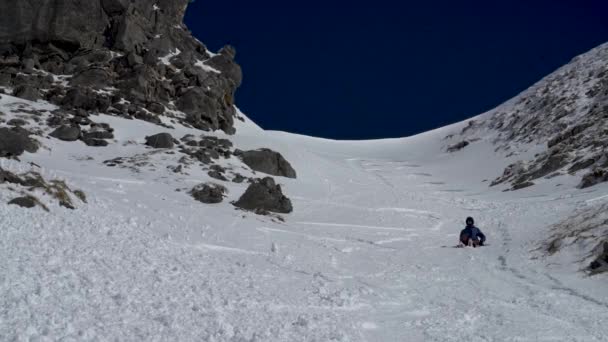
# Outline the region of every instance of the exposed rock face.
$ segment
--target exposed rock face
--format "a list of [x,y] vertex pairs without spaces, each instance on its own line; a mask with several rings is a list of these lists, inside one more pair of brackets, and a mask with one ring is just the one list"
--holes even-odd
[[31,100],[45,99],[73,113],[86,116],[92,113],[106,113],[144,120],[161,125],[160,115],[182,111],[187,115],[178,115],[178,119],[188,125],[205,130],[222,130],[230,134],[234,133],[234,95],[242,80],[241,68],[234,61],[237,52],[230,46],[213,55],[186,30],[182,22],[189,0],[160,0],[151,2],[146,0],[30,0],[18,1],[0,0],[0,86],[12,88],[15,96]]
[[280,153],[267,149],[258,149],[260,150],[244,151],[236,151],[235,154],[248,166],[253,170],[276,176],[281,176],[291,178],[296,178],[296,173],[290,164]]
[[22,130],[5,128],[0,128],[0,157],[16,157],[24,153],[25,151],[33,153],[38,150],[38,143],[29,137],[27,132]]
[[235,206],[243,209],[253,211],[259,214],[264,214],[268,212],[283,213],[289,213],[293,211],[292,203],[282,192],[281,186],[276,184],[272,178],[266,177],[266,178],[257,180],[252,183],[238,201],[234,203]]
[[220,203],[224,200],[224,195],[227,191],[226,188],[218,184],[206,183],[207,184],[202,184],[194,188],[190,193],[194,199],[200,202],[208,204],[215,204]]
[[24,0],[20,1],[0,1],[0,43],[30,42],[35,41],[60,45],[67,45],[73,48],[96,48],[107,46],[122,49],[136,48],[150,39],[149,33],[164,34],[173,33],[169,28],[173,25],[181,25],[188,0],[159,0],[152,2],[145,0],[75,0],[71,1],[53,0]]
[[174,138],[168,133],[160,133],[155,135],[146,137],[146,145],[147,145],[154,148],[173,148],[174,146]]

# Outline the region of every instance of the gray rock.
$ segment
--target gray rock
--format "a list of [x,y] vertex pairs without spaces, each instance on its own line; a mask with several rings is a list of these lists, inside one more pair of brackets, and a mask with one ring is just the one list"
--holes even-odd
[[580,189],[588,188],[593,186],[604,182],[608,182],[608,171],[601,169],[596,169],[583,176],[580,183],[577,187]]
[[291,201],[283,194],[280,185],[275,184],[274,180],[269,177],[265,177],[267,178],[255,180],[247,189],[237,202],[233,203],[233,205],[239,208],[255,212],[260,214],[264,214],[268,212],[283,213],[291,213],[293,209]]
[[209,171],[208,174],[209,176],[215,179],[223,181],[228,181],[228,179],[220,172],[216,170],[211,170],[213,171]]
[[87,146],[96,147],[104,147],[109,145],[109,144],[106,140],[93,138],[83,138],[82,140]]
[[169,31],[182,22],[186,7],[189,0],[159,0],[154,3],[163,11],[155,11],[151,3],[147,0],[75,0],[71,1],[49,0],[23,0],[18,2],[6,1],[0,2],[0,43],[27,42],[54,42],[74,50],[80,47],[90,48],[112,45],[122,49],[128,49],[148,40],[147,33],[152,37],[155,29]]
[[28,123],[29,122],[23,119],[17,118],[15,118],[10,120],[7,123],[7,125],[12,126],[26,126]]
[[81,135],[81,130],[79,126],[73,126],[63,125],[54,130],[50,135],[50,136],[61,140],[70,142],[75,141],[79,139]]
[[32,196],[26,196],[22,197],[19,197],[12,200],[7,203],[10,205],[17,205],[24,208],[32,208],[37,207],[38,203],[37,199]]
[[23,130],[4,128],[0,128],[0,157],[14,157],[19,156],[26,151],[32,153],[36,152],[38,148],[38,143],[29,137],[27,132]]
[[95,97],[89,92],[83,89],[77,88],[73,88],[67,91],[67,95],[61,100],[61,105],[69,109],[77,108],[75,109],[93,110],[97,108]]
[[150,146],[154,148],[173,148],[174,146],[174,138],[168,133],[160,133],[155,135],[146,137],[146,145]]
[[465,140],[450,146],[447,148],[447,152],[448,152],[452,153],[460,150],[466,147],[470,144],[469,142]]
[[23,180],[13,173],[0,168],[0,184],[5,183],[18,184],[22,184]]
[[239,184],[244,182],[247,178],[243,176],[242,175],[237,173],[233,178],[231,182]]
[[289,163],[280,153],[267,149],[258,149],[260,150],[242,151],[234,152],[243,162],[253,170],[276,176],[281,176],[289,178],[297,178],[296,172]]
[[40,99],[40,93],[38,89],[32,86],[26,85],[20,85],[13,90],[13,96],[19,97],[28,100],[32,101],[36,101]]
[[106,70],[102,68],[90,68],[79,72],[73,76],[70,80],[70,85],[77,87],[86,87],[103,88],[111,86],[112,82],[110,73]]
[[215,204],[220,203],[224,200],[224,195],[227,191],[226,188],[220,185],[211,183],[205,183],[207,184],[202,184],[192,189],[190,193],[193,198],[200,202],[208,204]]

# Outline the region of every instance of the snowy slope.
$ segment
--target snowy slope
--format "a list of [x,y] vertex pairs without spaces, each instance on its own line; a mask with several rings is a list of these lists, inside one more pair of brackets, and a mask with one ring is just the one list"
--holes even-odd
[[[276,178],[294,203],[294,213],[285,216],[286,222],[237,210],[228,202],[237,199],[247,185],[228,183],[229,197],[223,204],[205,205],[194,201],[185,191],[211,178],[196,167],[177,174],[167,167],[175,165],[179,155],[145,148],[144,136],[167,131],[176,137],[202,133],[171,122],[172,130],[141,121],[99,115],[94,121],[109,123],[116,131],[109,147],[93,148],[79,142],[67,143],[49,138],[38,138],[46,147],[35,154],[24,154],[19,161],[0,159],[2,168],[22,173],[32,168],[50,179],[61,179],[87,194],[88,203],[70,211],[43,197],[51,211],[22,209],[4,204],[15,194],[4,184],[0,196],[0,340],[243,341],[608,341],[606,275],[585,278],[578,254],[564,249],[557,258],[546,259],[539,249],[553,232],[551,226],[579,210],[608,202],[606,183],[584,190],[574,189],[579,179],[567,173],[513,193],[487,186],[517,156],[498,155],[492,142],[495,132],[485,130],[484,139],[456,153],[447,153],[445,136],[462,130],[469,123],[460,123],[413,137],[372,141],[336,141],[262,130],[249,120],[237,123],[237,135],[229,137],[239,149],[270,147],[282,153],[298,172],[298,179]],[[477,249],[453,249],[465,217],[472,215],[489,238],[489,247]],[[19,115],[17,107],[51,111],[54,107],[43,102],[34,103],[3,95],[0,104],[5,120]],[[104,161],[121,156],[138,168],[105,166]],[[533,155],[534,143],[525,148]]]

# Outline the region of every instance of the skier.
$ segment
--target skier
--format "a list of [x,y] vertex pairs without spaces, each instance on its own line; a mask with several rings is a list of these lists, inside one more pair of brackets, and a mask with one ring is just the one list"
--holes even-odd
[[471,216],[466,219],[466,227],[461,231],[460,236],[460,241],[463,246],[471,246],[475,247],[484,245],[486,239],[485,235],[481,231],[481,230],[474,225],[474,220]]

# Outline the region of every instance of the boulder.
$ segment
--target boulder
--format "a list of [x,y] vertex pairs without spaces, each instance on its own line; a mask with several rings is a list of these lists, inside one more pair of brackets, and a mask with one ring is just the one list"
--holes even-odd
[[204,63],[219,71],[230,79],[235,87],[239,87],[242,83],[243,77],[242,71],[240,66],[233,61],[236,55],[236,50],[231,46],[227,46],[221,49],[220,53],[214,56]]
[[0,128],[0,157],[15,157],[21,155],[26,151],[32,153],[36,152],[38,149],[38,143],[34,140],[30,138],[28,133],[24,130],[4,128]]
[[239,200],[233,203],[233,205],[239,208],[255,212],[260,214],[264,214],[269,212],[282,213],[291,213],[293,209],[291,201],[282,192],[281,186],[276,184],[272,178],[266,177],[267,178],[255,180],[247,189],[245,193],[241,196]]
[[50,135],[52,137],[59,139],[59,140],[71,142],[79,139],[81,135],[81,130],[79,126],[74,126],[62,125],[53,131]]
[[260,150],[242,151],[237,150],[235,153],[243,162],[253,170],[276,176],[281,176],[289,178],[297,178],[296,172],[289,163],[280,153],[267,149],[258,149]]
[[220,172],[216,170],[213,170],[208,172],[208,175],[212,178],[223,181],[228,181],[228,179]]
[[155,148],[173,148],[174,146],[174,138],[168,133],[160,133],[155,135],[149,136],[146,137],[146,145]]
[[72,77],[69,82],[71,86],[82,87],[86,87],[103,88],[107,87],[111,85],[111,77],[110,73],[106,70],[101,68],[90,68],[79,72]]
[[447,152],[448,152],[452,153],[460,150],[466,147],[470,144],[469,142],[465,140],[450,146],[447,148]]
[[220,203],[224,200],[224,195],[227,191],[226,188],[220,185],[211,183],[206,183],[197,186],[191,190],[190,195],[196,200],[203,203],[210,204],[215,204]]
[[89,92],[85,90],[78,88],[72,88],[67,92],[65,97],[61,101],[61,105],[69,109],[76,109],[93,110],[97,108],[96,98]]
[[23,197],[19,197],[12,200],[7,203],[10,205],[17,205],[24,208],[33,208],[37,206],[38,202],[38,201],[35,197],[31,196],[25,196]]
[[106,140],[93,138],[89,138],[83,137],[82,141],[88,146],[95,147],[104,147],[109,145],[109,144]]
[[13,96],[21,98],[32,101],[36,101],[40,99],[40,93],[38,89],[32,86],[28,85],[20,85],[13,90]]
[[582,177],[581,181],[577,187],[581,189],[587,188],[604,182],[608,182],[608,172],[603,169],[595,169]]

